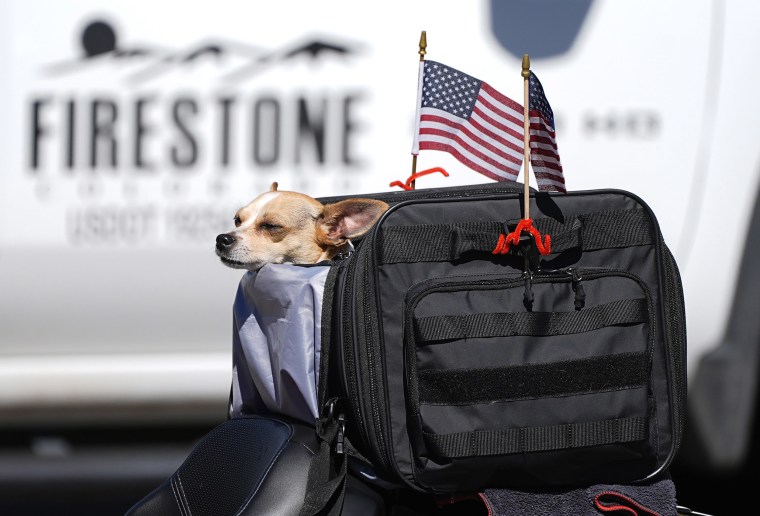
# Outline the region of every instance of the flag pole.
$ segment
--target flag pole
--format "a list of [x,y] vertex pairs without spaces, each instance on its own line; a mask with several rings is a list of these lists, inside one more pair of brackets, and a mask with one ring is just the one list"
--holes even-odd
[[530,137],[529,132],[530,128],[529,107],[529,88],[530,66],[529,54],[524,54],[522,60],[522,69],[521,74],[523,78],[524,88],[524,178],[524,219],[530,219],[530,208],[529,204],[530,198],[530,190],[529,186],[530,176],[529,172],[530,154]]
[[[426,37],[426,31],[422,31],[419,42],[419,62],[423,64],[426,51],[427,44]],[[413,153],[412,164],[412,176],[416,173],[417,159],[417,155]],[[414,190],[416,181],[412,180],[410,184],[412,190]],[[422,76],[423,70],[421,65],[420,68],[420,76],[419,80],[422,81]],[[419,131],[419,128],[416,128],[415,131]],[[419,110],[419,105],[418,105],[416,110]],[[418,123],[419,119],[415,122]]]

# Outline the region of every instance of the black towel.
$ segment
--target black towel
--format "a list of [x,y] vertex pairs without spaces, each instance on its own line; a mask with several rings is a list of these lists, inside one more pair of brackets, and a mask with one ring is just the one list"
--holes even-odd
[[532,490],[488,489],[484,491],[483,497],[489,509],[490,516],[516,516],[520,515],[541,516],[559,516],[563,515],[582,516],[598,516],[604,514],[624,516],[677,516],[676,492],[674,483],[668,475],[646,483],[636,484],[600,484],[565,490]]

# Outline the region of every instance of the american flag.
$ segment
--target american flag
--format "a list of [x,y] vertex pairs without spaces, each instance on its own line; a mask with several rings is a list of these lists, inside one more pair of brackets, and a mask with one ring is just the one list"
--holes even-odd
[[436,150],[448,152],[468,167],[497,181],[516,180],[520,171],[523,155],[523,107],[482,81],[453,68],[434,61],[420,62],[420,81],[418,89],[418,115],[412,154],[417,155],[420,150]]
[[535,74],[531,70],[529,78],[529,106],[531,163],[540,191],[548,191],[553,190],[561,192],[566,192],[564,177],[557,146],[553,112],[545,96],[543,88]]

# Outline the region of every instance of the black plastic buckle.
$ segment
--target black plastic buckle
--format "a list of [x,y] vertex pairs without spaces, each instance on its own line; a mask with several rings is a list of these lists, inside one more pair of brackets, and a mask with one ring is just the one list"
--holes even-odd
[[324,404],[322,414],[323,418],[329,421],[334,420],[337,409],[340,402],[340,397],[334,397],[327,400]]
[[322,408],[321,416],[316,421],[316,429],[319,434],[323,433],[327,425],[328,425],[335,420],[336,414],[341,399],[337,397],[333,397],[326,401]]
[[341,455],[345,453],[345,418],[344,414],[339,414],[337,422],[338,426],[336,438],[336,449],[335,447],[336,454]]
[[[536,242],[531,234],[521,234],[519,240],[516,251],[524,257],[525,261],[525,272],[535,272],[540,271],[540,254]],[[504,222],[503,227],[504,235],[508,235],[516,229],[521,219],[513,219]]]
[[524,234],[520,236],[519,247],[521,253],[525,259],[526,267],[526,271],[531,271],[535,272],[540,270],[540,253],[534,238],[532,234]]
[[504,222],[502,226],[502,231],[505,236],[509,235],[511,232],[515,230],[520,220],[521,219],[512,219]]
[[336,454],[341,455],[345,453],[345,439],[346,421],[345,416],[342,412],[338,412],[341,398],[335,397],[329,399],[323,407],[321,416],[317,422],[318,432],[321,436],[325,433],[332,423],[336,423],[337,427],[335,438],[335,450]]

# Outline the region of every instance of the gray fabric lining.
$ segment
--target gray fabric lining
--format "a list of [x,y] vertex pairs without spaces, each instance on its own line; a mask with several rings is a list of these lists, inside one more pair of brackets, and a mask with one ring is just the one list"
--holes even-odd
[[322,301],[325,282],[329,270],[328,266],[313,266],[305,267],[286,264],[266,265],[256,272],[246,272],[240,282],[233,308],[234,325],[233,332],[233,388],[231,418],[262,410],[291,417],[312,424],[318,416],[317,393],[320,358]]

